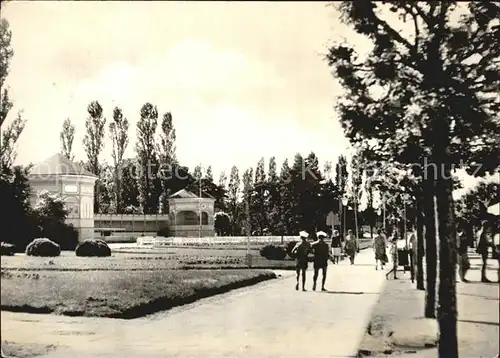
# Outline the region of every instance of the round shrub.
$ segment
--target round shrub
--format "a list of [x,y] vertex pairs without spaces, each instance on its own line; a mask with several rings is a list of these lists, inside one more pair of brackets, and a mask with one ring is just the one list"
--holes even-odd
[[26,255],[30,256],[49,257],[55,257],[60,255],[61,251],[60,246],[56,243],[46,238],[36,238],[27,246],[26,251]]
[[172,235],[172,233],[169,226],[164,226],[160,228],[159,229],[157,232],[157,236],[166,237],[171,237]]
[[0,252],[1,256],[13,256],[15,253],[15,245],[9,243],[3,242],[1,242],[0,245]]
[[280,246],[271,245],[267,245],[260,249],[260,255],[265,258],[271,260],[284,260],[286,256],[286,252],[284,248]]
[[107,257],[111,256],[111,250],[105,241],[101,239],[97,238],[89,239],[83,241],[79,243],[75,251],[76,256],[83,257]]
[[287,255],[291,258],[294,259],[296,258],[296,254],[294,253],[292,253],[292,251],[297,243],[297,241],[291,241],[287,243],[286,250]]

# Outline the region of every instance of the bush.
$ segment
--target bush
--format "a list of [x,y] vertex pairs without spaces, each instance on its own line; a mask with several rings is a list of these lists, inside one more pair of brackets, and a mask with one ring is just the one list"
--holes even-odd
[[60,246],[56,243],[46,238],[37,238],[32,241],[26,248],[26,255],[30,256],[49,257],[55,257],[60,255],[61,251]]
[[97,238],[92,239],[88,239],[81,242],[77,247],[75,251],[76,256],[83,257],[107,257],[111,256],[111,250],[107,244],[104,240]]
[[284,260],[287,254],[284,248],[280,246],[270,245],[265,245],[260,251],[260,255],[265,258],[271,260]]
[[74,228],[72,224],[61,223],[45,222],[41,234],[56,243],[60,246],[61,250],[75,250],[78,244],[78,231]]
[[166,226],[162,226],[157,232],[157,236],[164,237],[169,237],[171,236],[171,232],[170,227]]
[[15,253],[15,245],[9,243],[3,242],[1,242],[0,245],[0,252],[1,256],[13,256]]
[[287,255],[291,258],[294,259],[296,258],[296,254],[291,252],[297,243],[297,241],[291,241],[287,243],[286,250]]

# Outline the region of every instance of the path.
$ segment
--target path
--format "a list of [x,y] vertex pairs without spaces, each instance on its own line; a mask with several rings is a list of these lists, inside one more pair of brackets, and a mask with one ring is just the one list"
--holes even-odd
[[346,259],[339,265],[329,265],[326,293],[311,291],[312,268],[308,272],[307,292],[295,291],[295,277],[293,272],[281,272],[282,278],[202,300],[197,303],[135,320],[123,320],[80,317],[76,318],[47,315],[37,315],[2,312],[2,340],[18,342],[52,344],[64,347],[46,356],[54,358],[73,357],[327,357],[355,357],[373,307],[377,300],[385,278],[383,272],[374,270],[372,250],[368,249],[359,254],[356,265],[351,266]]

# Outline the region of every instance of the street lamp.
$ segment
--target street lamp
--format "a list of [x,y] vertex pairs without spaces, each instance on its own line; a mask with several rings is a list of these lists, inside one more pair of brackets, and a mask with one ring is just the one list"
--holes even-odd
[[403,219],[404,217],[404,228],[405,242],[407,249],[408,247],[407,228],[407,212],[406,208],[407,200],[411,199],[410,198],[408,194],[404,193],[401,195],[404,207]]
[[343,228],[343,237],[347,236],[346,235],[346,207],[348,203],[348,199],[345,195],[342,199],[343,211],[343,216],[344,218],[343,223],[344,221]]

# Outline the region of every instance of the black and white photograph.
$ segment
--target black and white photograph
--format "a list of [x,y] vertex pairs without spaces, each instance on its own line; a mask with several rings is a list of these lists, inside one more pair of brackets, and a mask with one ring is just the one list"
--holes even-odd
[[500,341],[500,1],[84,1],[7,0],[0,3],[0,144],[1,358],[345,358],[350,357],[499,358]]

